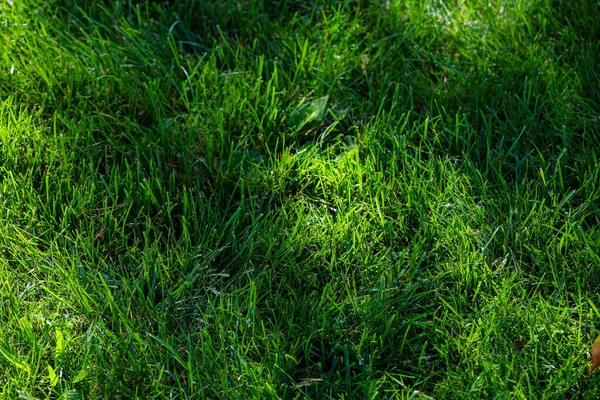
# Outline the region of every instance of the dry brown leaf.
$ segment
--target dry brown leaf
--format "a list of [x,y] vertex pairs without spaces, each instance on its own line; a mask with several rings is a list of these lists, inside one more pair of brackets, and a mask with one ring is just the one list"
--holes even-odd
[[591,356],[592,362],[588,375],[590,375],[600,364],[600,336],[598,336],[594,341],[590,352]]
[[520,353],[522,353],[525,346],[525,343],[520,340],[516,339],[513,344],[516,350]]

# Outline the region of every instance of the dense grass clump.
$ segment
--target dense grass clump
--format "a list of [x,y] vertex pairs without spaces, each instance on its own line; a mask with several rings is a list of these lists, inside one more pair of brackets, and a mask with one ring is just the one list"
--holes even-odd
[[597,1],[477,0],[236,0],[124,1],[8,0],[0,6],[0,398],[170,398],[323,398],[342,399],[595,398],[600,396],[600,376],[587,374],[587,351],[600,330],[600,16]]

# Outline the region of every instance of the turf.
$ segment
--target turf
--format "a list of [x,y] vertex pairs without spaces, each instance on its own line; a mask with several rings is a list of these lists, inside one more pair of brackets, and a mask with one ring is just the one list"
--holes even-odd
[[7,0],[0,9],[0,398],[96,399],[295,398],[369,399],[590,398],[600,397],[600,374],[588,376],[588,350],[600,330],[600,15],[597,2],[581,0],[251,0],[110,1]]

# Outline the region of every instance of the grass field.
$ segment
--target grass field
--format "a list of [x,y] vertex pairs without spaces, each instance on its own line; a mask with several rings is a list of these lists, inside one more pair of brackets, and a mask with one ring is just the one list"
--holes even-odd
[[250,399],[302,398],[337,399],[513,399],[599,398],[600,372],[587,377],[590,345],[600,332],[600,14],[596,0],[211,0],[133,1],[7,0],[0,7],[0,399]]

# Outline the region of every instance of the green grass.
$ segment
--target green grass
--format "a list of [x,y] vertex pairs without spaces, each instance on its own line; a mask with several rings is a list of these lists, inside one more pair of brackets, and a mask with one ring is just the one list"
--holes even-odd
[[270,0],[90,1],[12,0],[0,6],[0,398],[98,399],[291,398],[373,399],[588,398],[600,397],[600,373],[586,377],[589,347],[600,332],[600,16],[597,1],[573,0]]

